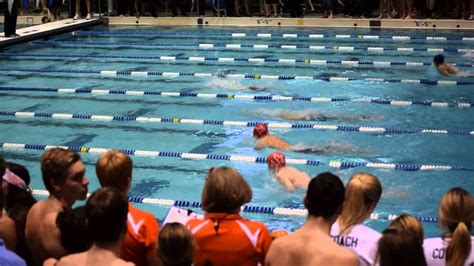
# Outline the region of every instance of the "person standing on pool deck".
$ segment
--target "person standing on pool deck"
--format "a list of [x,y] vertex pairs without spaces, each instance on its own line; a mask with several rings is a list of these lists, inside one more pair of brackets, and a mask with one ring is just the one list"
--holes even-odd
[[364,225],[363,222],[368,219],[375,208],[382,194],[382,188],[378,178],[374,175],[366,173],[356,173],[350,178],[346,188],[345,200],[341,215],[332,227],[331,232],[334,242],[341,246],[353,250],[359,257],[360,265],[373,265],[376,254],[377,246],[377,241],[382,237],[380,233]]
[[336,176],[327,172],[318,175],[310,181],[304,200],[305,207],[308,211],[307,219],[304,225],[299,229],[287,236],[281,237],[275,240],[272,244],[268,253],[265,266],[307,265],[345,265],[347,266],[358,265],[358,258],[353,252],[335,244],[330,236],[331,225],[335,222],[341,211],[344,200],[344,186],[341,180]]
[[433,63],[439,73],[445,76],[455,76],[459,74],[459,70],[452,66],[452,65],[445,63],[445,59],[443,55],[441,54],[437,54],[433,59]]
[[3,5],[4,9],[4,36],[8,38],[9,37],[17,37],[21,35],[16,34],[16,28],[18,12],[18,5],[17,0],[0,0],[0,3]]
[[[159,226],[154,216],[150,213],[136,208],[130,203],[127,222],[127,231],[125,235],[121,250],[121,256],[124,260],[134,262],[137,266],[146,265],[153,265],[157,262],[158,242]],[[96,164],[96,170],[97,176],[102,187],[113,187],[118,189],[127,196],[131,188],[133,162],[129,156],[119,151],[111,150],[101,155]]]
[[445,234],[441,237],[425,239],[423,245],[425,255],[428,265],[438,266],[445,265],[474,265],[474,253],[472,248],[474,244],[474,238],[471,234],[474,217],[474,199],[467,191],[459,187],[456,187],[449,190],[443,197],[440,203],[438,213],[439,222]]
[[85,175],[86,171],[82,162],[79,154],[74,151],[60,148],[53,148],[45,151],[41,157],[41,169],[43,181],[46,188],[50,194],[46,200],[40,201],[34,204],[28,213],[26,221],[25,236],[29,250],[35,265],[42,265],[43,261],[49,258],[54,258],[58,259],[67,254],[60,241],[60,232],[57,226],[56,221],[58,213],[67,208],[71,208],[77,200],[85,200],[87,196],[87,189],[89,181]]
[[268,167],[270,171],[283,186],[285,186],[288,191],[292,191],[296,188],[307,188],[309,183],[311,179],[307,173],[300,171],[295,168],[286,166],[286,162],[284,154],[278,151],[273,153],[268,156],[267,161]]

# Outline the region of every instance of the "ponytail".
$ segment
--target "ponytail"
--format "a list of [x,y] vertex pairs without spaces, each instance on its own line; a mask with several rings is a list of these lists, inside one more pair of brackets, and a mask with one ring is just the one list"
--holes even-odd
[[451,239],[447,248],[446,259],[446,266],[463,266],[468,257],[471,251],[472,246],[470,233],[468,228],[464,222],[459,222],[457,226],[452,235]]

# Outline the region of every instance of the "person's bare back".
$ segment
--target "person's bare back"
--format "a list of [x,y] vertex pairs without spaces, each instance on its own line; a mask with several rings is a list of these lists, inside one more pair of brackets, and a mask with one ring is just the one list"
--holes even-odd
[[56,224],[56,218],[59,212],[63,210],[61,203],[55,199],[50,199],[52,198],[36,203],[31,209],[28,214],[25,233],[27,244],[33,259],[38,266],[49,257],[60,258],[67,254],[60,242],[60,232]]
[[92,248],[92,249],[86,252],[70,255],[63,258],[54,265],[57,266],[92,266],[99,265],[122,266],[132,266],[136,264],[129,262],[123,260],[116,256],[113,252],[101,249],[96,249]]
[[290,144],[284,140],[274,135],[269,134],[267,135],[262,137],[256,140],[257,141],[256,148],[257,149],[263,149],[261,148],[267,147],[279,150],[289,150],[290,148]]
[[309,228],[309,226],[303,226],[302,228],[287,236],[279,238],[273,242],[270,250],[267,256],[266,266],[291,265],[358,265],[358,257],[352,252],[336,245],[328,235],[316,228]]
[[275,174],[276,177],[280,183],[284,185],[287,189],[287,190],[292,191],[295,189],[301,188],[306,189],[311,179],[308,174],[302,171],[300,171],[295,168],[285,166],[287,167],[281,167]]

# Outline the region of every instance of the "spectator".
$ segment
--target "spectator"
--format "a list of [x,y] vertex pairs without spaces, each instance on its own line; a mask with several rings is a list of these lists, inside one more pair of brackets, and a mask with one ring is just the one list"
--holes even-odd
[[[76,13],[73,19],[76,20],[81,18],[80,8],[81,6],[81,0],[75,0],[75,7]],[[86,1],[86,5],[87,11],[86,20],[90,20],[92,17],[91,11],[91,7],[90,0],[84,0]]]
[[378,240],[378,249],[376,257],[377,265],[384,266],[396,266],[400,265],[421,266],[427,266],[423,252],[423,248],[417,236],[408,231],[405,231],[400,228],[391,227],[383,231],[382,237]]
[[426,258],[428,265],[448,265],[453,266],[470,265],[474,264],[474,252],[472,252],[472,247],[474,242],[474,238],[471,234],[474,217],[474,199],[466,190],[457,187],[449,190],[443,197],[440,203],[438,213],[439,222],[442,228],[446,233],[441,237],[426,239],[423,244]]
[[5,209],[9,217],[15,222],[17,244],[14,251],[29,264],[32,264],[31,259],[26,242],[25,235],[26,220],[28,212],[36,202],[36,200],[32,194],[28,186],[30,182],[30,175],[28,171],[24,166],[11,162],[7,162],[7,172],[3,177],[3,189]]
[[195,249],[195,243],[192,234],[185,226],[180,223],[174,223],[169,223],[164,226],[160,232],[158,240],[159,244],[158,256],[163,266],[191,266]]
[[342,212],[338,220],[332,227],[331,234],[335,242],[339,245],[353,250],[359,257],[361,265],[373,265],[377,247],[377,242],[381,236],[380,233],[364,225],[363,222],[368,219],[377,205],[382,193],[382,187],[377,177],[367,173],[356,173],[350,178],[346,188],[346,199],[343,205]]
[[40,201],[33,205],[27,216],[25,234],[28,247],[33,260],[34,265],[41,265],[43,261],[51,257],[58,259],[67,254],[60,242],[60,233],[56,224],[56,220],[58,213],[65,209],[70,209],[77,200],[85,200],[87,195],[87,188],[89,181],[85,175],[86,171],[79,155],[75,151],[58,148],[53,148],[44,152],[41,158],[41,169],[43,182],[50,195],[46,200]]
[[20,35],[16,33],[16,28],[18,12],[18,5],[17,0],[0,0],[0,3],[2,3],[4,10],[4,36],[7,37],[16,37],[20,36]]
[[[157,259],[158,238],[159,230],[159,226],[154,216],[150,213],[136,208],[129,202],[129,210],[127,222],[127,229],[122,246],[121,252],[121,256],[124,260],[133,262],[137,265],[149,265],[155,263]],[[96,164],[96,170],[97,176],[102,187],[110,186],[118,189],[127,196],[131,187],[133,162],[129,156],[118,151],[108,151],[100,156]]]
[[296,188],[302,188],[306,189],[311,179],[307,173],[298,170],[292,167],[286,166],[286,161],[285,157],[283,153],[277,151],[269,155],[267,159],[268,166],[270,171],[283,186],[285,186],[288,191],[292,191]]
[[276,239],[272,245],[269,252],[266,263],[267,266],[290,265],[358,265],[358,261],[357,257],[354,253],[335,244],[330,236],[331,225],[335,222],[341,210],[342,205],[344,201],[344,186],[340,179],[336,176],[330,173],[322,173],[311,180],[304,200],[304,204],[308,212],[307,222],[298,230],[286,236]]
[[[11,220],[6,214],[3,209],[3,189],[0,189],[0,265],[11,266],[26,266],[26,262],[13,252],[7,248],[4,241],[5,233],[9,232],[11,234],[15,229],[11,227],[15,225]],[[6,168],[5,162],[3,157],[4,156],[0,155],[0,175],[3,176],[5,172]]]
[[55,265],[60,266],[74,265],[79,266],[96,265],[131,266],[135,264],[124,261],[120,257],[120,251],[121,243],[125,234],[127,226],[128,201],[123,193],[115,188],[105,187],[95,191],[87,201],[85,210],[87,222],[87,227],[93,243],[92,247],[88,251],[66,256],[60,259]]
[[416,237],[416,238],[420,243],[422,246],[424,239],[424,233],[422,225],[420,221],[416,218],[408,214],[403,214],[394,220],[393,220],[390,226],[391,227],[398,229],[402,231],[406,231],[410,233],[412,235]]
[[267,229],[264,224],[254,221],[246,220],[239,215],[242,205],[251,201],[252,197],[252,191],[249,185],[237,171],[228,167],[219,167],[210,169],[206,179],[202,194],[202,208],[205,212],[205,217],[203,220],[199,219],[192,219],[188,221],[187,225],[193,234],[197,244],[198,251],[195,255],[194,260],[194,265],[198,266],[207,265],[256,265],[259,263],[264,264],[266,255],[271,242],[271,237]]

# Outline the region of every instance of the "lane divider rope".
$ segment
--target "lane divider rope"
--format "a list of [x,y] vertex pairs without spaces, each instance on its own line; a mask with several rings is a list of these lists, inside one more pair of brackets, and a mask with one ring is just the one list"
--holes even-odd
[[[63,59],[70,58],[101,59],[142,60],[154,60],[166,62],[175,61],[203,62],[208,61],[222,63],[244,62],[257,64],[272,63],[285,64],[283,65],[294,64],[319,65],[330,65],[332,64],[346,66],[364,66],[385,67],[398,66],[413,67],[432,66],[432,62],[413,62],[369,61],[347,60],[310,59],[278,58],[254,58],[220,57],[188,56],[175,56],[171,55],[155,56],[143,56],[103,55],[79,54],[49,53],[34,53],[4,52],[0,54],[1,57],[22,57],[33,58],[37,57],[44,58],[59,58]],[[474,64],[467,64],[462,63],[458,64],[451,64],[460,67],[474,67]]]
[[[128,198],[129,202],[136,203],[148,204],[163,207],[171,207],[173,206],[183,208],[201,208],[201,203],[196,201],[176,200],[168,199],[150,198],[135,196],[129,196]],[[291,208],[273,207],[257,206],[252,204],[248,204],[241,207],[241,211],[245,213],[255,213],[275,215],[296,216],[307,216],[307,210],[298,208]],[[383,215],[375,213],[371,213],[370,219],[375,220],[388,220],[390,221],[396,219],[399,215],[393,214]],[[32,189],[32,194],[40,196],[47,197],[50,193],[46,190],[36,189]],[[418,220],[422,222],[433,223],[437,222],[437,218],[427,217],[417,217]]]
[[170,72],[148,71],[116,70],[68,69],[38,68],[30,68],[12,67],[10,68],[0,68],[0,73],[5,72],[21,72],[54,73],[79,74],[96,74],[105,77],[125,76],[140,77],[160,76],[166,78],[190,77],[205,78],[215,77],[239,79],[263,79],[284,80],[307,79],[319,80],[331,82],[363,81],[374,82],[402,83],[415,84],[438,85],[474,85],[474,80],[440,80],[418,79],[381,78],[367,77],[362,78],[358,77],[351,77],[337,76],[333,77],[325,76],[278,75],[262,74],[245,74],[209,73],[187,72]]
[[234,49],[238,49],[247,48],[259,50],[273,49],[296,50],[305,50],[320,51],[329,50],[335,52],[346,52],[365,51],[379,53],[388,52],[388,51],[392,52],[410,54],[414,52],[448,53],[457,53],[474,52],[474,49],[441,48],[427,47],[379,47],[363,46],[359,47],[347,46],[338,46],[336,45],[330,46],[296,44],[243,44],[221,43],[201,43],[195,44],[173,43],[167,43],[137,42],[130,42],[118,41],[114,42],[96,41],[32,41],[33,44],[57,46],[72,46],[77,47],[78,45],[95,46],[124,46],[131,47],[135,46],[140,47],[169,48],[188,48],[211,49],[217,48]]
[[218,33],[212,32],[204,32],[200,33],[190,32],[170,32],[148,31],[73,31],[71,36],[118,36],[122,37],[133,36],[156,36],[179,37],[222,37],[243,38],[248,37],[268,39],[269,38],[277,38],[294,39],[298,38],[303,39],[323,39],[327,38],[344,39],[353,39],[374,40],[385,39],[397,41],[423,40],[430,41],[439,41],[443,42],[448,41],[474,41],[474,37],[446,36],[418,36],[414,35],[410,36],[406,35],[386,35],[342,34],[331,34],[317,33],[307,34],[285,33],[254,33],[236,32],[232,33],[226,32]]
[[101,89],[93,88],[56,88],[22,87],[0,87],[0,91],[27,92],[42,92],[64,94],[80,94],[103,95],[150,96],[175,97],[190,97],[211,99],[210,98],[233,100],[264,101],[300,101],[317,103],[330,102],[347,102],[366,103],[397,106],[408,106],[415,105],[431,107],[440,107],[469,108],[473,107],[473,103],[462,102],[452,103],[446,102],[425,100],[421,101],[399,100],[389,100],[377,98],[340,98],[318,97],[306,97],[275,95],[260,95],[238,94],[194,93],[190,92],[168,91],[146,90]]
[[147,117],[112,115],[88,114],[75,114],[61,113],[39,112],[5,111],[0,111],[0,116],[21,118],[38,119],[70,120],[68,119],[89,120],[95,122],[112,122],[116,121],[123,122],[158,123],[186,124],[203,125],[219,125],[226,126],[253,127],[261,123],[267,124],[269,128],[300,129],[310,129],[327,131],[328,130],[346,132],[350,132],[376,134],[424,134],[474,136],[474,130],[450,129],[407,129],[363,126],[351,125],[335,125],[325,124],[303,123],[274,122],[252,121],[218,120],[203,119],[171,118]]
[[[298,159],[287,158],[285,163],[292,164],[314,166],[325,165],[334,168],[344,169],[351,168],[362,167],[389,170],[412,171],[463,171],[474,172],[474,167],[442,165],[418,164],[396,163],[361,162],[357,161],[331,160],[324,162],[316,160]],[[263,157],[246,156],[242,155],[209,154],[193,153],[172,152],[164,151],[136,150],[125,149],[114,149],[129,155],[134,156],[150,157],[154,158],[159,157],[168,157],[195,160],[220,160],[236,162],[267,164],[267,158]],[[112,149],[109,148],[99,148],[79,146],[46,145],[38,144],[30,144],[8,143],[0,142],[0,148],[7,150],[11,150],[15,151],[22,150],[31,150],[42,151],[53,148],[58,147],[75,151],[81,153],[101,154]]]

